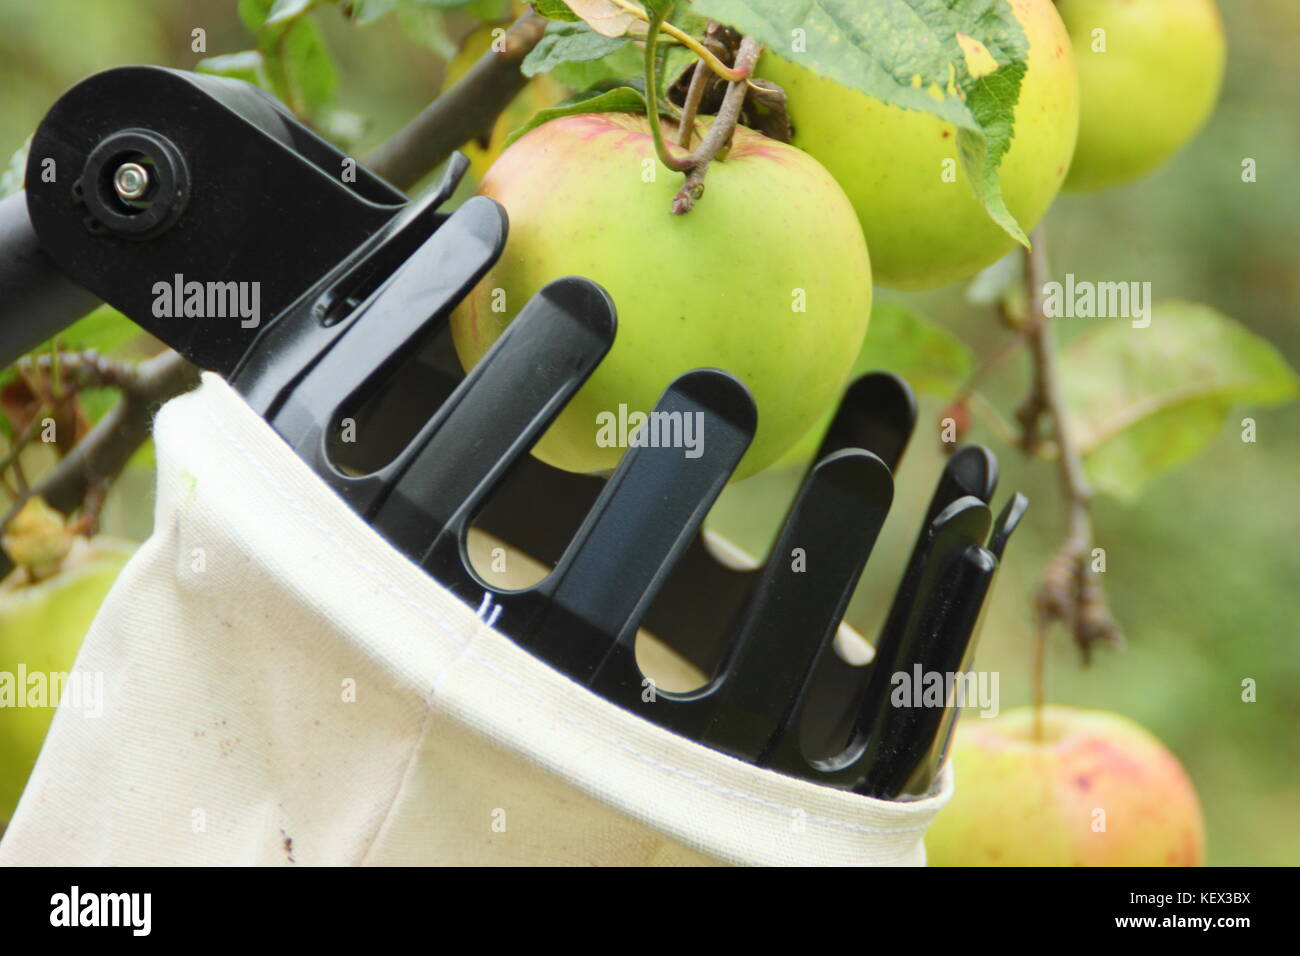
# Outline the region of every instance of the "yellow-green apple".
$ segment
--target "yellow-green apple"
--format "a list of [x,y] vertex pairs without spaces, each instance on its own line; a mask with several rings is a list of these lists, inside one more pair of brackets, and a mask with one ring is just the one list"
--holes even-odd
[[60,515],[34,496],[5,528],[4,546],[18,566],[0,585],[0,828],[10,819],[44,740],[68,672],[102,600],[133,548],[130,544],[101,536],[90,540],[68,533]]
[[[814,73],[810,68],[768,53],[761,60],[757,74],[780,84],[786,92],[797,145],[821,161],[844,188],[857,210],[868,244],[877,281],[886,286],[909,290],[940,286],[972,275],[1008,253],[1016,242],[992,220],[974,194],[959,157],[956,128],[927,113],[894,107]],[[1005,203],[1026,233],[1036,225],[1054,199],[1070,165],[1078,123],[1078,82],[1070,40],[1051,0],[1012,0],[1012,7],[1029,43],[1027,66],[1014,116],[1014,138],[1000,166],[999,178]]]
[[1225,42],[1221,18],[1213,0],[1057,0],[1059,10],[1072,39],[1079,72],[1081,109],[1078,143],[1064,189],[1089,190],[1115,185],[1140,177],[1168,159],[1202,127],[1218,98],[1224,72]]
[[618,329],[612,350],[533,450],[546,463],[574,472],[602,472],[615,467],[624,449],[601,444],[597,416],[651,410],[673,378],[696,367],[717,367],[737,375],[752,392],[758,409],[757,434],[735,475],[738,479],[762,469],[798,440],[836,402],[867,328],[872,294],[869,254],[853,209],[835,180],[807,153],[740,127],[726,156],[709,167],[703,195],[687,215],[669,211],[683,178],[658,164],[646,117],[625,112],[563,116],[531,131],[506,149],[482,182],[479,191],[503,204],[510,218],[509,236],[501,259],[451,316],[454,343],[463,366],[473,368],[532,295],[553,279],[580,274],[607,288],[618,310]]
[[1041,737],[1036,735],[1033,708],[1015,709],[992,719],[968,718],[959,723],[952,756],[955,791],[951,803],[938,815],[926,839],[929,864],[940,866],[1196,866],[1204,861],[1204,826],[1199,802],[1191,781],[1177,759],[1152,735],[1129,719],[1113,713],[1056,706],[1044,708]]

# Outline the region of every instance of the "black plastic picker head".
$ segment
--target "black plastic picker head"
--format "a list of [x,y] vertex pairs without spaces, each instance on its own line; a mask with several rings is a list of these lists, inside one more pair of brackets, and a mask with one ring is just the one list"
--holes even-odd
[[[575,680],[649,720],[748,762],[825,784],[891,799],[927,793],[942,762],[956,709],[951,694],[936,706],[900,705],[889,695],[894,674],[967,670],[981,609],[1008,537],[1025,509],[1017,493],[994,523],[989,509],[998,467],[987,449],[967,446],[948,460],[868,666],[847,659],[842,618],[892,503],[894,476],[916,420],[915,400],[904,381],[880,372],[852,383],[764,564],[747,570],[716,558],[702,522],[753,438],[757,414],[745,385],[725,371],[700,368],[678,377],[655,406],[663,421],[700,422],[704,439],[693,457],[667,442],[633,447],[610,477],[569,475],[544,465],[527,453],[610,349],[616,333],[615,302],[586,278],[561,278],[538,293],[474,370],[464,376],[451,346],[447,316],[500,255],[507,231],[506,212],[484,197],[441,211],[467,166],[457,155],[430,197],[412,202],[310,132],[265,94],[236,81],[137,66],[97,74],[68,92],[50,111],[30,147],[25,214],[10,199],[0,209],[5,263],[0,280],[36,321],[16,332],[14,314],[0,320],[5,363],[76,318],[87,302],[77,285],[108,301],[193,362],[226,376],[310,466],[383,536],[508,636]],[[509,591],[476,571],[467,552],[471,524],[551,568],[533,585]],[[701,688],[680,694],[650,686],[637,662],[637,636],[644,627],[707,677]],[[344,421],[358,421],[366,441],[346,446],[337,439]]]

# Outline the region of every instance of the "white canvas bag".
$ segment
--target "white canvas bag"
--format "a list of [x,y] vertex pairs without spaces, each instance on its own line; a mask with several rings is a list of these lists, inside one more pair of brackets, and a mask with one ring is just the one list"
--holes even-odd
[[158,483],[155,531],[124,569],[86,639],[75,669],[104,677],[102,716],[61,708],[0,850],[2,864],[840,864],[923,864],[922,833],[949,796],[948,776],[934,797],[903,804],[872,800],[764,771],[676,736],[599,698],[520,649],[389,546],[324,485],[222,379],[208,374],[201,388],[166,405],[156,420]]

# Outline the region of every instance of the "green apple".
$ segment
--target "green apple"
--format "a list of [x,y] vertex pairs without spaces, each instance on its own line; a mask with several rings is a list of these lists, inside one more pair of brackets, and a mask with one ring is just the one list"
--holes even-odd
[[50,675],[68,673],[97,610],[134,546],[101,536],[92,540],[76,539],[63,557],[61,568],[51,576],[33,582],[27,568],[19,567],[0,586],[0,827],[9,820],[38,755],[58,701],[38,696],[41,687],[51,688]]
[[467,369],[475,365],[531,296],[553,279],[578,274],[599,283],[611,294],[618,311],[617,336],[609,354],[533,450],[542,461],[572,472],[604,472],[614,467],[625,449],[598,444],[598,415],[651,410],[673,378],[696,367],[718,367],[738,376],[752,392],[758,409],[757,434],[734,477],[741,478],[764,468],[796,442],[836,402],[866,332],[872,297],[870,260],[854,211],[836,181],[807,153],[739,127],[728,155],[710,166],[703,195],[687,215],[669,212],[683,177],[659,165],[646,118],[625,112],[566,116],[535,128],[508,148],[482,181],[480,192],[502,203],[510,217],[509,237],[501,259],[451,316],[458,357]]
[[1072,39],[1079,73],[1081,107],[1080,130],[1074,160],[1065,184],[1067,191],[1105,188],[1140,177],[1168,159],[1202,127],[1218,98],[1224,73],[1225,41],[1221,19],[1213,0],[1058,0],[1058,8]]
[[1193,866],[1203,864],[1204,826],[1196,791],[1180,763],[1157,739],[1133,721],[1113,713],[1049,705],[1044,709],[1041,738],[1035,736],[1033,708],[1016,709],[992,719],[964,718],[959,724],[952,756],[955,792],[951,802],[937,817],[926,838],[929,864],[939,866]]
[[[975,195],[959,159],[956,128],[931,115],[890,106],[770,53],[761,60],[757,74],[784,87],[795,132],[794,143],[820,160],[841,184],[855,206],[870,248],[875,277],[882,285],[907,290],[935,287],[969,277],[1008,253],[1016,242],[990,218]],[[999,179],[1006,204],[1026,233],[1037,224],[1055,197],[1069,168],[1078,124],[1078,82],[1070,40],[1051,0],[1013,0],[1012,7],[1030,42],[1027,69],[1014,115],[1014,139],[1000,166]],[[955,170],[956,181],[944,181],[948,170]]]

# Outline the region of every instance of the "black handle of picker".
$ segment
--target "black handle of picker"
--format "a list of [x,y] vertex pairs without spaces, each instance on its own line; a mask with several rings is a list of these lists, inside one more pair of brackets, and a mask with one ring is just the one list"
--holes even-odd
[[43,251],[30,222],[25,192],[19,192],[0,201],[0,367],[6,366],[64,329],[99,305],[100,300],[61,271]]

